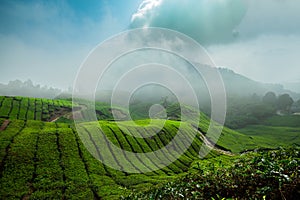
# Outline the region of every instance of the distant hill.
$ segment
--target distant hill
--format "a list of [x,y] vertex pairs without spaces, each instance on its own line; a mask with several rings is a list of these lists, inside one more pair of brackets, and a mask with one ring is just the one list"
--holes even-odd
[[283,85],[283,86],[288,89],[295,92],[300,93],[300,82],[286,82],[281,84]]
[[8,84],[4,84],[0,83],[0,95],[5,96],[23,96],[41,98],[51,98],[51,99],[55,97],[62,92],[60,89],[52,88],[53,87],[42,86],[38,84],[34,84],[29,78],[28,80],[23,82],[19,80],[9,81],[9,83]]
[[[279,84],[264,83],[255,81],[240,74],[236,73],[232,70],[225,68],[218,68],[219,71],[223,80],[226,91],[227,99],[229,101],[233,98],[239,98],[250,97],[255,95],[261,98],[268,92],[270,91],[274,92],[278,96],[282,94],[288,94],[296,101],[300,99],[300,94],[290,90],[286,89],[283,85]],[[163,98],[168,97],[167,100],[173,103],[177,98],[170,91],[164,88],[160,88],[156,86],[146,88],[135,93],[131,97],[131,102],[155,103],[160,102]],[[195,77],[191,76],[191,84],[193,84],[195,90],[199,98],[200,106],[205,107],[209,107],[210,101],[210,95],[205,83],[204,80],[198,78],[194,80]],[[96,95],[96,100],[110,103],[110,99],[112,92],[107,90],[108,91],[98,91]],[[121,102],[115,102],[122,104],[122,98],[123,100],[128,92],[124,91],[120,91],[115,93],[117,94],[116,99]],[[186,98],[190,98],[189,95],[184,93],[186,91],[182,91],[181,97]],[[211,68],[205,66],[202,66],[203,73],[211,69]]]
[[274,84],[258,82],[250,79],[240,74],[236,73],[232,70],[225,68],[219,68],[219,70],[223,79],[225,86],[227,94],[227,95],[232,96],[240,96],[240,97],[253,95],[254,94],[261,96],[265,95],[268,91],[272,91],[278,95],[286,93],[290,95],[294,100],[296,100],[300,99],[300,93],[297,93],[293,91],[286,89],[283,85],[279,84]]
[[[286,93],[289,94],[296,102],[300,97],[300,83],[294,83],[276,84],[264,83],[252,80],[227,68],[218,68],[219,71],[223,79],[227,96],[232,97],[248,97],[254,94],[261,96],[265,95],[269,91],[273,91],[278,95]],[[67,91],[62,91],[58,89],[37,84],[33,84],[32,80],[28,80],[23,82],[19,80],[9,81],[9,84],[0,84],[0,95],[7,96],[23,96],[41,98],[55,98],[60,99],[71,98],[71,88]],[[136,94],[134,97],[142,101],[159,101],[162,97],[169,96],[169,100],[173,98],[169,90],[157,88],[154,89],[148,88],[148,90],[142,91]],[[204,80],[199,80],[193,81],[193,76],[189,76],[192,80],[191,82],[196,84],[195,88],[201,96],[202,102],[209,102],[209,95]],[[104,102],[110,102],[111,91],[107,90],[105,91],[98,91],[96,95],[96,100]],[[115,102],[122,104],[122,97],[126,96],[129,93],[125,91],[116,92],[117,95],[116,99],[120,99],[120,102]],[[207,72],[210,68],[202,65],[202,70]],[[182,96],[186,96],[183,90]],[[154,90],[156,94],[152,94]],[[195,82],[199,81],[199,83]]]

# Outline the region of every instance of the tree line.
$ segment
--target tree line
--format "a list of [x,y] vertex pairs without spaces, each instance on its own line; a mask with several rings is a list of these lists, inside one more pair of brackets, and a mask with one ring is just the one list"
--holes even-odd
[[292,114],[296,112],[300,112],[300,98],[298,101],[294,101],[289,94],[285,94],[277,95],[271,91],[262,96],[258,96],[256,93],[251,96],[247,97],[229,97],[227,109],[227,113],[225,125],[233,129],[240,128],[244,127],[251,124],[258,124],[262,121],[266,119],[275,115],[288,115]]
[[60,89],[58,89],[51,87],[46,86],[42,86],[38,84],[35,84],[29,79],[25,81],[24,82],[20,80],[9,81],[8,84],[1,84],[0,82],[0,95],[5,96],[24,96],[28,97],[45,98],[53,98],[55,97],[62,92]]

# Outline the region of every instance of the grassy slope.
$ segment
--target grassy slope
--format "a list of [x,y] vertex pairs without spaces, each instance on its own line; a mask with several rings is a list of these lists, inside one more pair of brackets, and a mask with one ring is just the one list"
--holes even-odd
[[[224,149],[229,150],[234,153],[238,153],[243,151],[246,149],[254,149],[258,147],[255,141],[249,136],[242,134],[238,132],[225,127],[224,127],[220,136],[217,142],[217,145]],[[210,120],[208,117],[201,113],[201,119],[199,125],[201,132],[206,133],[208,129],[210,124]]]
[[299,127],[300,129],[300,116],[298,115],[288,115],[286,116],[274,116],[267,119],[262,122],[263,125],[272,126],[289,127]]
[[274,116],[265,120],[261,122],[261,125],[251,125],[241,129],[238,129],[239,132],[250,137],[259,147],[272,148],[276,148],[279,146],[289,146],[294,144],[299,145],[300,143],[300,116]]
[[[98,161],[86,150],[71,124],[59,123],[51,123],[39,121],[48,119],[50,114],[46,112],[49,108],[54,111],[62,107],[71,107],[71,101],[57,100],[36,99],[17,97],[0,97],[0,114],[4,119],[0,117],[1,124],[6,117],[11,121],[5,130],[0,132],[0,150],[1,154],[0,173],[0,199],[24,198],[41,199],[50,198],[85,199],[96,198],[111,199],[127,195],[133,190],[141,191],[146,190],[157,184],[172,180],[184,175],[192,163],[195,164],[202,141],[197,136],[188,151],[172,164],[160,170],[144,174],[129,174],[109,168]],[[177,130],[179,125],[178,121],[167,120],[163,129],[152,138],[144,139],[139,139],[129,136],[118,128],[115,122],[99,121],[108,137],[115,145],[127,150],[135,152],[150,152],[161,148],[167,144]],[[240,152],[246,149],[253,149],[264,144],[264,139],[253,135],[243,134],[226,128],[225,127],[219,140],[218,145],[233,152]],[[137,125],[133,125],[127,121],[119,122],[119,125],[133,133],[142,134],[151,134],[155,126],[160,126],[161,120],[154,120],[153,126],[147,127],[149,120],[145,119],[136,121]],[[204,133],[208,130],[209,119],[202,114],[199,128]],[[134,159],[133,163],[127,162],[132,167],[142,166],[151,163],[150,161]],[[173,107],[167,111],[171,118],[177,120],[177,108]],[[93,135],[93,125],[86,122],[84,126],[87,134]],[[185,130],[187,135],[195,131],[188,122],[184,122]],[[97,108],[106,115],[110,115],[106,106],[103,110]],[[212,151],[208,157],[213,158],[219,154]],[[186,108],[187,112],[192,112],[192,108]],[[91,138],[90,145],[94,145]],[[176,147],[181,148],[179,142]],[[272,140],[277,144],[278,140]],[[48,116],[43,118],[44,114]],[[29,119],[37,119],[33,121]]]
[[[258,148],[278,148],[279,146],[283,146],[287,147],[295,144],[298,145],[300,144],[300,116],[277,116],[268,119],[260,123],[265,124],[269,125],[254,125],[248,126],[242,129],[234,130],[224,127],[217,144],[218,145],[235,153],[242,152],[246,150],[252,150]],[[201,129],[205,132],[207,131],[209,124],[209,119],[203,114],[201,122],[199,125]]]
[[270,148],[276,148],[279,146],[289,146],[295,144],[299,145],[300,143],[300,128],[288,127],[276,127],[272,126],[256,125],[251,125],[253,126],[248,126],[242,129],[237,130],[246,135],[250,136],[257,145],[261,147]]

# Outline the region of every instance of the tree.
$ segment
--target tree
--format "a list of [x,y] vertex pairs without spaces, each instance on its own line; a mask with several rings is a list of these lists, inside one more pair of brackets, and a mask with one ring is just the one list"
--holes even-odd
[[252,101],[255,102],[260,102],[261,101],[261,97],[255,93],[254,93],[251,98],[252,98]]
[[12,88],[13,89],[17,89],[21,88],[23,83],[21,82],[23,81],[21,81],[17,79],[18,80],[10,81],[9,80],[8,86]]
[[288,95],[290,94],[282,94],[284,95],[280,95],[278,98],[277,103],[278,107],[280,110],[290,112],[291,107],[294,102],[292,98]]
[[273,106],[276,106],[277,100],[276,94],[275,93],[270,91],[271,92],[267,92],[263,98],[263,103]]
[[24,86],[27,88],[33,88],[34,87],[33,83],[29,78],[28,80],[24,82]]
[[291,107],[291,112],[295,113],[299,113],[300,111],[300,98],[298,101],[294,102],[294,103]]
[[166,97],[162,97],[161,100],[161,105],[165,108],[167,108],[169,104],[168,100],[168,96],[164,96]]
[[296,106],[300,107],[300,98],[299,100],[295,102]]

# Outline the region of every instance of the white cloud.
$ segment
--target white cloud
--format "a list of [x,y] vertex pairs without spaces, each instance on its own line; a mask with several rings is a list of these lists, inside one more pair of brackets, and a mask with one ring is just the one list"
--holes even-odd
[[162,0],[146,0],[142,2],[137,11],[137,12],[132,15],[131,21],[135,21],[141,19],[139,18],[143,18],[143,20],[147,20],[144,18],[148,17],[152,17],[150,16],[146,16],[150,14],[147,13],[151,13],[153,9],[154,9],[159,6],[162,2]]
[[235,39],[234,31],[236,26],[239,24],[246,11],[246,4],[244,0],[188,0],[145,0],[141,5],[137,12],[133,14],[131,26],[132,28],[143,27],[160,27],[172,29],[184,33],[193,38],[202,44],[217,43],[221,43],[231,41]]
[[[293,81],[299,79],[300,71],[299,63],[298,59],[300,50],[300,28],[299,24],[300,18],[300,1],[296,0],[242,0],[238,1],[226,0],[163,0],[155,6],[150,2],[148,7],[144,6],[133,16],[132,27],[153,26],[158,26],[173,29],[189,35],[207,47],[212,57],[218,66],[225,66],[251,78],[259,81],[268,82],[276,82]],[[147,4],[148,0],[143,3]]]

